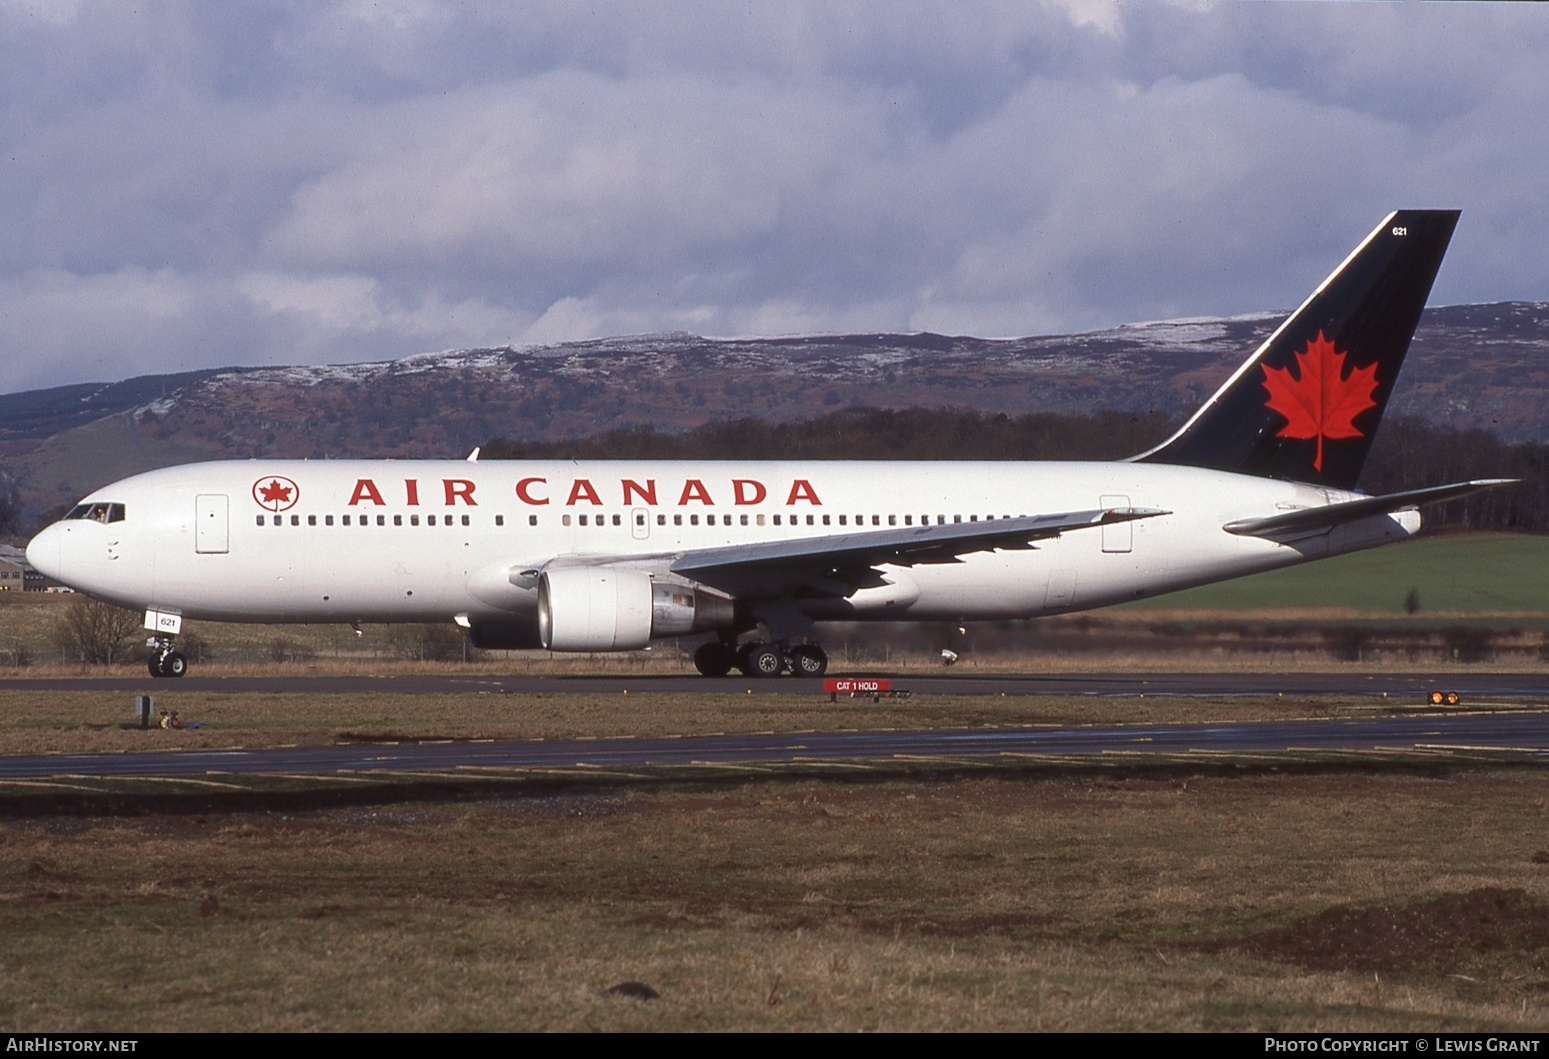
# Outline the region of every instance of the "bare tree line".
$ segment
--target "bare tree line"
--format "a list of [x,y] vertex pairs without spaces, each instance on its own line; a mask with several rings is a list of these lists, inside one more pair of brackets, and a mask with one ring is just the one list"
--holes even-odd
[[[1081,416],[1041,413],[1015,417],[957,409],[860,409],[835,412],[790,423],[745,419],[712,423],[678,434],[647,428],[615,429],[565,441],[494,440],[483,448],[486,459],[679,459],[1094,460],[1117,459],[1146,450],[1175,431],[1180,422],[1161,415],[1102,412]],[[1372,494],[1477,478],[1522,478],[1522,484],[1427,510],[1427,530],[1492,530],[1549,533],[1549,444],[1506,444],[1485,430],[1456,430],[1410,416],[1384,422],[1368,459],[1360,486]]]

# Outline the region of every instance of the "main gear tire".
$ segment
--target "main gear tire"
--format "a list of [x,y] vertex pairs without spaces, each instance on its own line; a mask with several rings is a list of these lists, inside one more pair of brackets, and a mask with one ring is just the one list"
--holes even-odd
[[761,678],[778,677],[786,669],[786,656],[777,646],[770,644],[760,644],[748,653],[749,676]]
[[812,678],[822,677],[826,672],[829,658],[820,646],[813,644],[802,644],[793,648],[789,654],[791,672],[797,677]]

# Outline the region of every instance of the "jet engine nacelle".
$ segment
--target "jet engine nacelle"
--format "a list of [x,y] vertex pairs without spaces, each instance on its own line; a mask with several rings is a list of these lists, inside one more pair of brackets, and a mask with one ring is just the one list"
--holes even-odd
[[632,650],[644,647],[652,638],[706,631],[733,625],[733,601],[686,582],[654,579],[648,572],[636,568],[609,566],[582,566],[545,570],[539,582],[538,630],[544,648],[557,651],[595,651]]
[[542,647],[537,624],[530,619],[526,621],[490,621],[477,623],[469,629],[469,642],[476,648],[483,650],[513,650],[538,649]]

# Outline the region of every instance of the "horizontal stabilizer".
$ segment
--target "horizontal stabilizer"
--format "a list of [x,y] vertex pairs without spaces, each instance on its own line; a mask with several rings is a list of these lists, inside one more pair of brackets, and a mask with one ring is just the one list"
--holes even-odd
[[1407,491],[1310,508],[1301,509],[1263,518],[1237,520],[1226,524],[1223,529],[1237,535],[1262,536],[1285,532],[1317,530],[1367,517],[1419,506],[1454,500],[1485,490],[1518,483],[1519,479],[1483,479]]

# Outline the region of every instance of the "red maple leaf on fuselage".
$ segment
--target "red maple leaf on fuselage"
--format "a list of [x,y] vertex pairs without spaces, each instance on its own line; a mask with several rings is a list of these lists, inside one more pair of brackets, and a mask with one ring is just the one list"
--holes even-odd
[[273,480],[260,490],[260,495],[264,503],[278,504],[289,500],[292,488],[282,485],[277,481]]
[[1353,368],[1344,376],[1346,352],[1337,351],[1321,330],[1304,351],[1296,354],[1296,376],[1287,368],[1265,367],[1266,406],[1288,420],[1275,436],[1317,440],[1314,469],[1322,472],[1324,439],[1345,439],[1366,436],[1353,423],[1354,416],[1377,405],[1373,397],[1377,384],[1375,363],[1363,368]]

